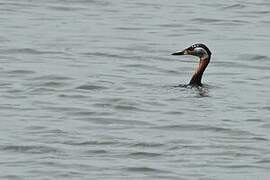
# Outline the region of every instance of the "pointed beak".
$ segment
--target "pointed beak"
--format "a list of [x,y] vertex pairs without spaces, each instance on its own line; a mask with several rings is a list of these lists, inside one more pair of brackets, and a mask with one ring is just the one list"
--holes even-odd
[[188,51],[187,50],[183,50],[183,51],[176,52],[171,54],[172,55],[188,55]]

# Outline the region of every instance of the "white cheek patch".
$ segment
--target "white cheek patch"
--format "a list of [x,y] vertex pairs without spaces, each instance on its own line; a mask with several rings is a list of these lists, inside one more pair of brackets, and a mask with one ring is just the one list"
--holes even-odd
[[184,55],[188,55],[188,51],[186,50],[184,50]]

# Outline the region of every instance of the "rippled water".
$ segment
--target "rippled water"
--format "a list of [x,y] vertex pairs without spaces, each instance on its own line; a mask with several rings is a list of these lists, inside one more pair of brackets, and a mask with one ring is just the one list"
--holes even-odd
[[[268,179],[270,174],[270,87],[270,57],[269,53],[270,41],[270,4],[269,0],[205,1],[176,1],[150,0],[146,1],[102,0],[42,0],[38,1],[24,0],[0,0],[0,62],[0,116],[1,120],[0,139],[0,159],[1,179],[182,179],[218,179]],[[198,60],[193,57],[173,57],[171,53],[189,46],[197,41],[207,44],[213,53],[212,59],[203,79],[206,88],[200,89],[176,88],[175,85],[187,83]]]

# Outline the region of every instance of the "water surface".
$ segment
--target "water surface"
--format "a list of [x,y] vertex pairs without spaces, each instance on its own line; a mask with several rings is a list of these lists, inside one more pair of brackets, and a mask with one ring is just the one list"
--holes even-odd
[[[208,179],[244,179],[268,179],[270,166],[270,122],[270,89],[269,22],[270,4],[267,0],[251,1],[180,1],[140,1],[72,0],[8,1],[0,0],[0,62],[0,114],[1,120],[0,139],[1,179],[182,179],[187,180]],[[206,43],[214,55],[203,79],[205,89],[176,88],[177,85],[187,83],[198,60],[193,57],[176,57],[169,54],[187,47],[196,42]]]

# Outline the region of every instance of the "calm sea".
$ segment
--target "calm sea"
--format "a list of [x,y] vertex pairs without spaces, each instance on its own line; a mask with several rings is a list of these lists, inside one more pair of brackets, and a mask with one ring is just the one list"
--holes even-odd
[[[0,169],[0,179],[17,180],[78,179],[139,180],[268,180],[270,176],[270,5],[269,0],[222,0],[218,1],[162,0],[41,0],[0,0]],[[204,89],[175,88],[178,84],[188,83],[194,69],[198,62],[198,58],[170,56],[174,52],[183,49],[197,42],[205,43],[213,53],[211,61],[203,77]]]

